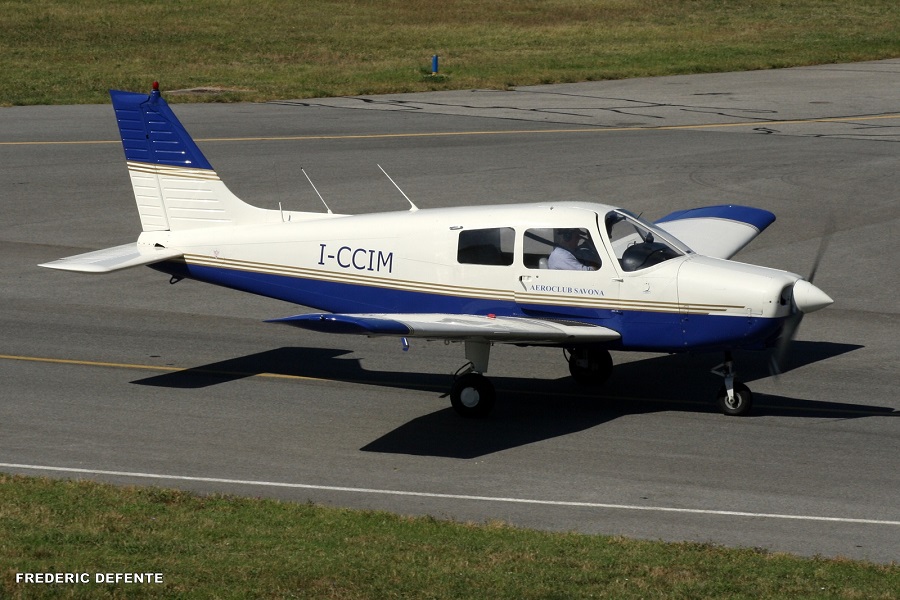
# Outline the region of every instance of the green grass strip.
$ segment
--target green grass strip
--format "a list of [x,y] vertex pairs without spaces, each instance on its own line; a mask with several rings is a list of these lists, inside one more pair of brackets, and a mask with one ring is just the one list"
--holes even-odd
[[[531,531],[496,523],[480,525],[262,499],[200,495],[167,489],[122,487],[89,482],[0,475],[0,598],[339,598],[344,599],[437,598],[546,599],[605,598],[895,598],[900,586],[900,567],[852,561],[797,557],[754,550],[727,549],[707,544],[636,541],[613,537]],[[16,581],[16,573],[88,573],[91,584],[28,584]],[[94,583],[95,573],[162,572],[163,584]]]
[[[179,97],[187,101],[246,101],[452,89],[490,88],[661,75],[748,70],[900,57],[900,3],[895,0],[509,0],[303,0],[172,0],[161,2],[139,0],[0,0],[0,105],[103,103],[109,88],[144,90],[159,79],[164,90],[194,90]],[[439,76],[431,75],[431,56],[440,55]]]

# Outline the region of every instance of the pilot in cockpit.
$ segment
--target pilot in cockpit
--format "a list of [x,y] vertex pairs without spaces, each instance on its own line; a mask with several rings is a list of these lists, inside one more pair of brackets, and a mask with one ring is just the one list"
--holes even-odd
[[598,269],[600,265],[599,259],[586,233],[578,229],[555,229],[555,246],[548,258],[548,268],[560,270],[582,270],[589,271]]

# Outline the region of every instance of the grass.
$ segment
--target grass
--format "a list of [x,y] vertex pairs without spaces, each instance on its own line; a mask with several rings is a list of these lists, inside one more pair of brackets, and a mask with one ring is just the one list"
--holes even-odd
[[[197,101],[263,101],[277,99],[453,89],[489,88],[644,76],[758,69],[900,57],[900,4],[894,0],[551,0],[445,0],[437,3],[423,0],[268,0],[264,3],[235,0],[118,0],[0,0],[0,105],[105,103],[107,88],[145,90],[157,78],[165,90],[202,89],[181,99]],[[431,55],[440,55],[440,77],[430,77]]]
[[[807,559],[752,550],[736,550],[695,543],[670,544],[570,533],[551,533],[517,529],[501,524],[476,525],[258,499],[195,495],[186,492],[151,488],[126,488],[94,483],[0,475],[0,598],[38,598],[159,597],[172,598],[495,598],[782,598],[895,598],[900,586],[900,568],[845,560]],[[16,583],[16,573],[89,573],[91,584],[47,585]],[[95,584],[95,573],[148,572],[164,574],[164,584]]]

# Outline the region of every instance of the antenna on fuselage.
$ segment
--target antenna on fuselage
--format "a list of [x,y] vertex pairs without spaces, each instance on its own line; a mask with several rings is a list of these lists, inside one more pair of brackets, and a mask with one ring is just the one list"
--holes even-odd
[[399,186],[381,166],[382,165],[377,165],[378,167],[398,190],[404,197],[409,203],[411,207],[409,211],[417,211],[418,208],[403,191]]
[[325,207],[328,214],[333,214],[331,210],[328,206],[324,199],[308,175],[303,167],[301,165],[301,171],[304,175]]

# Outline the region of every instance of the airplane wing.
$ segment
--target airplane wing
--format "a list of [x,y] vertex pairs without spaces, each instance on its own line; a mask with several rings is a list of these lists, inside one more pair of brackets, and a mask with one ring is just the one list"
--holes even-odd
[[775,215],[766,210],[736,205],[721,205],[678,211],[670,214],[655,222],[660,228],[673,235],[699,254],[713,257],[729,259],[750,242],[775,220]]
[[38,266],[61,270],[89,273],[107,273],[127,268],[155,263],[183,256],[182,252],[157,246],[142,245],[135,242],[123,245],[64,258],[42,264]]
[[557,343],[589,343],[611,341],[621,338],[619,333],[604,327],[570,321],[561,321],[515,317],[444,314],[339,314],[313,313],[266,321],[284,324],[320,332],[380,336],[416,337],[429,339],[472,340],[538,344]]

